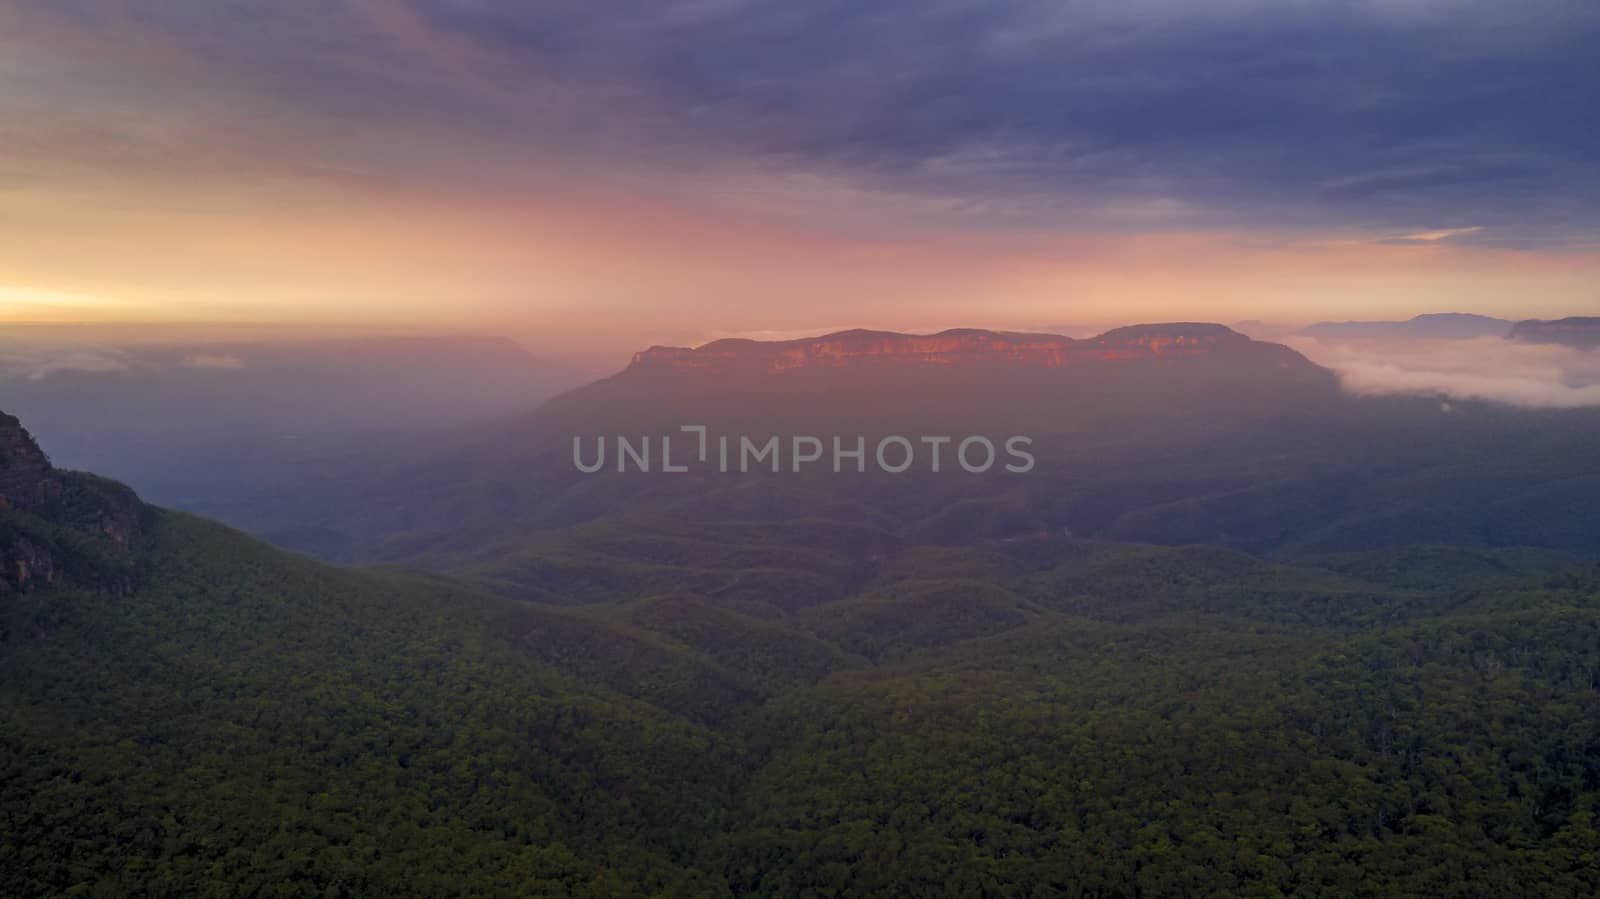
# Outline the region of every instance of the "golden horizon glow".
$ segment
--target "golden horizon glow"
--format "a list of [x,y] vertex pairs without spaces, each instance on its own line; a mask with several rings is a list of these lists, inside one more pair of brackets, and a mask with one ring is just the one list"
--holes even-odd
[[1423,312],[1466,311],[1514,318],[1553,317],[1582,311],[1600,274],[1600,253],[1539,253],[1450,244],[1449,234],[1420,235],[1414,242],[1387,243],[1383,235],[1280,238],[1245,233],[1159,232],[1120,235],[932,231],[899,235],[849,234],[751,213],[707,209],[670,198],[625,196],[601,188],[505,199],[443,194],[378,197],[346,190],[289,194],[278,208],[197,213],[149,196],[136,207],[55,205],[48,228],[5,222],[0,233],[0,322],[182,323],[217,322],[344,326],[375,321],[394,327],[517,333],[531,344],[588,343],[611,352],[685,335],[862,327],[914,330],[956,326],[1013,328],[1174,320],[1306,322],[1325,318],[1404,317]]

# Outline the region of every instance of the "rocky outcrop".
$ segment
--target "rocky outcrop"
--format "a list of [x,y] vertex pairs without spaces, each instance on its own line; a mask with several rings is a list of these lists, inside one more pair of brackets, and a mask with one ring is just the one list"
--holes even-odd
[[1600,347],[1600,317],[1570,317],[1551,321],[1530,320],[1517,323],[1508,336],[1512,340],[1524,343],[1560,345],[1589,350]]
[[61,479],[31,436],[14,416],[0,413],[0,509],[11,507],[26,509],[34,508],[60,495],[63,488]]
[[735,339],[720,340],[695,348],[655,346],[635,355],[627,371],[642,373],[682,372],[719,374],[777,372],[800,369],[836,369],[866,367],[1022,367],[1055,368],[1113,360],[1206,355],[1231,347],[1251,346],[1254,340],[1218,324],[1178,323],[1119,328],[1085,341],[1058,335],[959,329],[924,335],[862,330],[845,331],[814,338],[776,342]]
[[36,589],[69,576],[86,585],[123,592],[132,588],[132,557],[129,550],[141,527],[146,508],[126,486],[92,475],[56,470],[17,419],[0,412],[0,594]]
[[26,591],[38,586],[54,583],[56,576],[54,555],[46,548],[23,535],[10,540],[10,545],[0,549],[0,563],[4,569],[0,574],[0,593],[10,589]]

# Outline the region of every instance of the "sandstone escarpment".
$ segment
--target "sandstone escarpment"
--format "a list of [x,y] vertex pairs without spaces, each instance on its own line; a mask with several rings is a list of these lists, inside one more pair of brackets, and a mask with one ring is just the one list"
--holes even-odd
[[124,485],[91,475],[56,470],[17,418],[0,412],[0,594],[36,589],[67,577],[86,585],[122,592],[131,589],[133,568],[130,547],[138,534],[146,509],[133,492]]

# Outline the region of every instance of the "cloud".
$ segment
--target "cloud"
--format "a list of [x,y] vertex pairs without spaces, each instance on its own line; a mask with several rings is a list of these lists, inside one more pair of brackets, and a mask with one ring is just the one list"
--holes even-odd
[[112,346],[46,344],[28,346],[22,345],[0,346],[0,379],[23,379],[37,382],[63,374],[112,374],[140,370],[180,368],[214,370],[241,370],[247,366],[240,356],[229,353],[192,353],[177,359],[160,351],[153,353]]
[[180,366],[188,368],[224,370],[241,370],[245,368],[245,363],[239,356],[231,354],[197,354],[187,356],[180,362]]
[[[750,172],[813,178],[879,196],[935,198],[945,218],[991,225],[1122,230],[1175,227],[1360,230],[1428,243],[1437,232],[1519,248],[1591,246],[1600,227],[1600,143],[1585,110],[1600,106],[1593,48],[1600,39],[1600,6],[1589,0],[1221,0],[1204,4],[1174,0],[914,0],[787,2],[776,0],[553,0],[541,3],[377,0],[334,6],[260,4],[255,15],[219,16],[205,4],[148,4],[136,15],[96,0],[66,0],[0,19],[0,52],[64,46],[91,66],[48,83],[74,102],[8,107],[0,90],[0,120],[40,159],[75,158],[60,143],[97,166],[162,165],[181,144],[185,169],[288,168],[305,178],[443,181],[528,178],[558,162],[637,170],[703,190]],[[102,105],[123,115],[93,115],[93,134],[62,124],[61,116]]]
[[1430,243],[1448,240],[1459,236],[1477,233],[1485,230],[1479,226],[1443,229],[1418,232],[1400,236],[1395,240],[1415,242]]
[[100,374],[127,371],[131,366],[128,357],[122,352],[111,349],[50,348],[23,350],[0,354],[0,378],[21,378],[32,381],[40,381],[55,375],[72,373]]
[[1364,395],[1385,394],[1437,395],[1459,400],[1482,400],[1529,407],[1564,408],[1600,406],[1600,353],[1566,347],[1524,344],[1496,338],[1465,340],[1402,340],[1353,344],[1299,337],[1285,341],[1314,361],[1337,372],[1347,392]]

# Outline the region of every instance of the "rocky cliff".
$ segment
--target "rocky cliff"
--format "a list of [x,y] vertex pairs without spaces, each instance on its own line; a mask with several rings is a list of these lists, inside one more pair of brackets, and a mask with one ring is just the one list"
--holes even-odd
[[14,416],[0,413],[0,508],[16,507],[25,509],[34,508],[62,493],[62,482],[45,455],[31,436]]
[[0,593],[34,589],[67,576],[89,585],[121,591],[131,589],[133,569],[130,548],[140,529],[146,509],[130,489],[120,484],[91,475],[56,470],[17,418],[0,412]]

